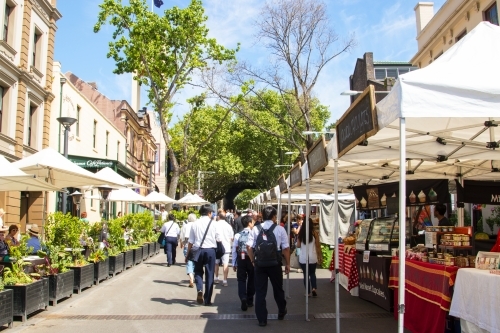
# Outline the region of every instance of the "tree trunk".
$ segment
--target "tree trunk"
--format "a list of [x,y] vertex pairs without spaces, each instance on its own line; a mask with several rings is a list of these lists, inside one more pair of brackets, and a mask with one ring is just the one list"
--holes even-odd
[[[175,199],[176,197],[177,186],[178,186],[180,175],[180,168],[176,157],[172,149],[169,146],[168,150],[170,159],[173,168],[172,172],[172,176],[170,184],[168,188],[168,194],[167,194],[170,198]],[[169,204],[166,207],[167,210],[171,210],[172,206],[173,205]]]

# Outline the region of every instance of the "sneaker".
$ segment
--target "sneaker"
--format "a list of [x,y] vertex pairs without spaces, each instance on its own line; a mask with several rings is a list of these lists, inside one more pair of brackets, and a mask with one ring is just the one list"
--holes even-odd
[[214,284],[219,284],[219,279],[217,278],[214,279]]
[[287,313],[287,308],[285,308],[284,312],[278,313],[278,320],[283,320],[284,318]]
[[312,295],[313,297],[317,297],[317,293],[316,290],[312,290]]
[[223,286],[227,287],[228,285],[227,281],[223,281]]
[[267,324],[267,322],[259,322],[259,324],[258,325],[262,327],[265,327]]
[[246,299],[242,299],[241,302],[241,310],[243,311],[247,311],[248,308],[247,301]]
[[197,295],[197,299],[196,299],[198,304],[203,304],[204,300],[203,299],[203,293],[202,291],[198,291]]

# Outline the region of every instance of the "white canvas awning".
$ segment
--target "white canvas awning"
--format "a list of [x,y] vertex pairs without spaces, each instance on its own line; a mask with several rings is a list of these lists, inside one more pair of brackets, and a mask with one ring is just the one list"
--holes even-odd
[[173,199],[162,193],[161,193],[154,191],[149,194],[143,199],[143,203],[148,204],[167,204],[173,203],[177,202]]
[[209,203],[209,202],[200,197],[196,194],[188,193],[182,198],[178,200],[177,201],[178,204],[182,206],[197,206]]
[[106,179],[113,183],[120,184],[126,187],[131,188],[144,188],[147,186],[144,186],[127,179],[120,175],[112,169],[108,167],[106,167],[102,169],[95,173],[95,175],[103,179]]
[[109,201],[114,201],[129,202],[140,203],[144,201],[145,197],[137,193],[132,189],[128,188],[126,188],[122,189],[112,190],[109,195],[108,200]]
[[60,191],[61,189],[51,185],[47,183],[43,180],[38,179],[35,175],[31,174],[27,174],[14,166],[3,156],[0,156],[0,191]]

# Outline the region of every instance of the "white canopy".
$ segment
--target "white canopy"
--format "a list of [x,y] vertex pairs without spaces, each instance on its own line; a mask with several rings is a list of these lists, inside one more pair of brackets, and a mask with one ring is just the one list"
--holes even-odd
[[123,188],[125,189],[112,190],[109,195],[108,200],[109,201],[116,201],[131,202],[135,202],[137,203],[145,201],[145,197],[137,193],[133,190],[129,188]]
[[143,199],[143,203],[148,204],[165,204],[173,203],[177,202],[173,199],[162,193],[161,193],[154,191],[149,194]]
[[51,148],[46,148],[36,153],[11,164],[25,172],[32,173],[44,180],[48,183],[58,188],[73,187],[78,187],[92,185],[98,186],[103,185],[121,186],[121,185],[102,178],[84,169],[73,163],[55,150]]
[[196,194],[188,193],[182,198],[177,201],[178,204],[182,206],[196,206],[205,204],[209,203],[209,202],[200,197]]
[[3,156],[0,156],[0,191],[60,191],[61,189],[51,185],[42,180],[37,179],[36,175],[27,174],[14,166]]
[[120,184],[126,187],[133,188],[144,188],[147,186],[143,186],[125,178],[120,175],[112,169],[108,167],[105,167],[94,174],[103,179],[106,179],[113,183]]

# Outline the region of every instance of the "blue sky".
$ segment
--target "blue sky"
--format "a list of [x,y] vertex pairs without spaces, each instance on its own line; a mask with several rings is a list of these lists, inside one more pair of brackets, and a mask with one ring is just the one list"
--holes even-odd
[[[333,60],[323,71],[314,92],[323,105],[329,106],[331,113],[330,122],[339,118],[349,106],[349,97],[339,95],[343,91],[348,90],[348,79],[354,69],[356,59],[362,57],[365,52],[373,52],[375,61],[409,61],[417,50],[415,17],[414,8],[418,1],[402,0],[335,0],[326,2],[332,26],[341,39],[354,32],[357,45],[350,53],[346,53]],[[55,54],[55,60],[61,62],[63,72],[71,72],[88,82],[97,82],[99,91],[111,99],[131,101],[131,75],[113,75],[114,61],[106,57],[113,30],[108,24],[97,34],[93,32],[101,0],[59,0],[56,5],[63,16],[57,23]],[[254,24],[264,0],[204,0],[210,36],[216,38],[220,44],[233,49],[239,41],[241,49],[237,56],[256,65],[267,62],[266,51],[256,44],[254,37],[256,30]],[[188,110],[184,100],[199,92],[187,86],[176,99],[175,115],[179,116]],[[154,7],[155,12],[160,14],[166,9],[173,6],[186,7],[190,0],[163,0],[164,4],[161,9]],[[436,13],[446,0],[435,0],[434,10]],[[146,95],[142,93],[142,105],[146,105]],[[153,0],[146,0],[150,6]]]

